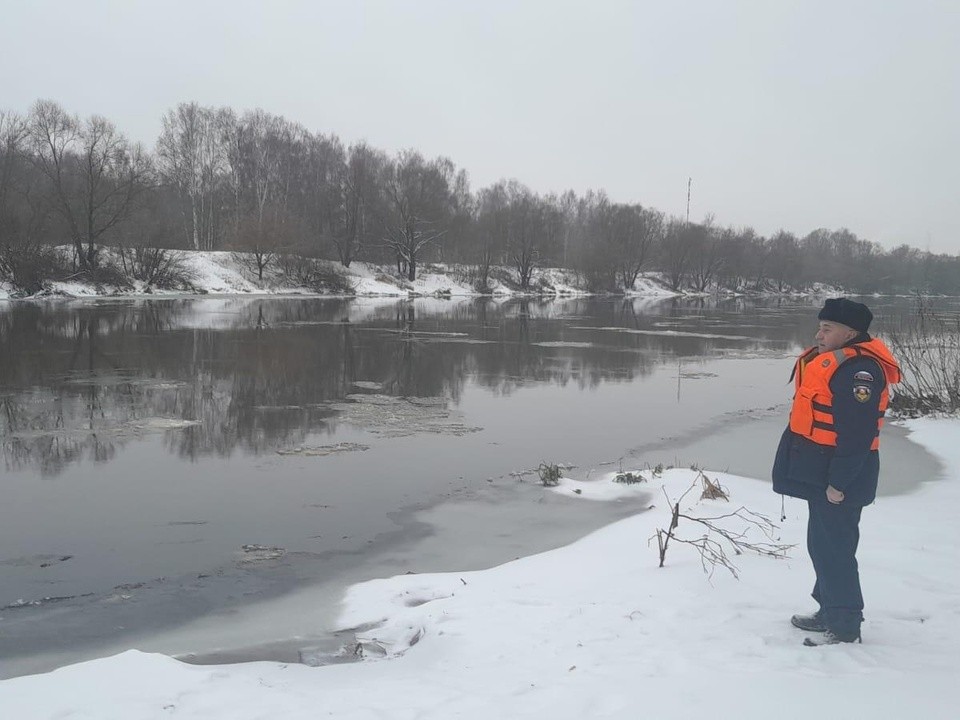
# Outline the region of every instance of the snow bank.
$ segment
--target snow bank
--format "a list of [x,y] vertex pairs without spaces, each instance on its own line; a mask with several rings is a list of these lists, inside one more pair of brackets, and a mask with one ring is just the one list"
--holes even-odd
[[[668,500],[678,498],[697,478],[691,470],[671,470],[642,484],[611,486],[612,474],[584,483],[562,482],[557,491],[595,500],[610,499],[625,492],[650,493],[652,509],[604,528],[569,546],[480,572],[401,576],[359,584],[348,591],[341,620],[344,627],[356,627],[365,662],[316,668],[270,663],[199,667],[136,651],[0,683],[0,706],[10,718],[288,718],[538,718],[734,717],[746,719],[830,717],[955,718],[956,648],[960,646],[960,527],[957,523],[960,420],[912,420],[914,436],[947,462],[951,477],[927,484],[911,495],[884,499],[864,512],[860,558],[867,609],[863,644],[808,649],[800,644],[805,634],[789,626],[789,614],[811,608],[812,571],[803,548],[806,512],[803,503],[789,500],[777,542],[797,545],[788,560],[752,555],[733,556],[740,580],[720,568],[708,577],[694,548],[677,542],[668,549],[666,567],[659,569],[654,531],[668,522]],[[729,491],[731,500],[699,500],[696,491],[687,495],[682,507],[695,515],[720,515],[743,505],[777,520],[781,504],[768,482],[707,471]],[[700,531],[681,520],[678,535],[695,539]]]
[[455,274],[449,272],[445,266],[424,266],[419,269],[416,280],[408,281],[400,279],[381,268],[365,263],[352,263],[348,269],[341,268],[355,285],[357,295],[371,296],[382,295],[388,296],[409,295],[429,296],[474,295],[478,294],[466,283],[455,279]]
[[[99,287],[79,282],[49,281],[41,296],[77,297],[154,295],[163,296],[191,294],[195,292],[219,295],[254,294],[275,295],[282,294],[319,295],[316,291],[292,283],[272,264],[265,268],[263,281],[250,269],[251,264],[238,262],[239,255],[233,252],[207,251],[180,251],[185,269],[192,277],[193,290],[167,290],[150,287],[139,281],[134,281],[132,290],[103,286]],[[410,281],[397,277],[395,268],[377,266],[361,262],[353,262],[348,269],[338,263],[326,261],[331,270],[343,274],[353,286],[356,295],[367,297],[424,297],[478,296],[463,266],[424,264],[419,267],[416,280]],[[496,279],[491,278],[491,292],[495,295],[511,296],[518,295],[577,296],[588,295],[579,287],[575,272],[560,268],[542,268],[534,272],[535,291],[522,292]],[[640,277],[630,294],[657,297],[676,295],[666,289],[656,273]],[[0,284],[0,299],[7,299],[13,295],[12,289]],[[497,274],[504,277],[516,275],[512,269],[499,268]],[[113,249],[104,248],[104,257],[114,257]],[[69,253],[71,249],[64,246],[63,253]]]
[[638,277],[635,282],[632,290],[626,294],[631,295],[638,295],[648,297],[667,297],[674,296],[678,294],[668,289],[663,281],[658,274],[647,273]]

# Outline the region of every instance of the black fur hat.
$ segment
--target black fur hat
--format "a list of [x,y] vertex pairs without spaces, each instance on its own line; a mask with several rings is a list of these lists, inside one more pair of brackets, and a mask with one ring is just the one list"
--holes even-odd
[[833,298],[826,300],[823,307],[818,315],[818,319],[840,323],[860,332],[866,333],[874,316],[866,305],[844,298]]

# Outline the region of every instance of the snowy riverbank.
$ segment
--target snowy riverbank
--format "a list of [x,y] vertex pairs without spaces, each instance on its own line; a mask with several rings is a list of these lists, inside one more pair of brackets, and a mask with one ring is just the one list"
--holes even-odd
[[[788,500],[777,542],[797,545],[787,561],[752,555],[735,556],[739,581],[721,568],[706,578],[694,548],[678,543],[669,548],[666,567],[660,570],[654,532],[669,521],[662,486],[671,498],[679,497],[696,478],[691,470],[674,470],[635,486],[612,484],[610,475],[588,482],[563,481],[558,490],[588,501],[610,501],[623,492],[647,494],[653,509],[607,527],[567,547],[479,572],[402,576],[355,585],[346,596],[341,622],[344,627],[363,626],[365,662],[316,668],[270,663],[200,667],[137,651],[0,683],[0,708],[18,720],[69,716],[97,718],[315,718],[635,717],[640,713],[660,718],[721,717],[954,717],[955,651],[960,642],[960,532],[953,515],[960,501],[958,419],[911,420],[914,438],[944,460],[949,472],[908,495],[882,499],[863,514],[860,560],[867,605],[863,644],[823,648],[803,648],[803,633],[789,626],[789,614],[811,608],[812,570],[803,548],[806,510],[802,503]],[[766,481],[708,472],[730,492],[731,501],[697,501],[698,492],[686,496],[692,514],[717,515],[743,505],[777,520],[781,504]],[[682,521],[677,534],[698,535]]]
[[[45,290],[34,297],[156,296],[175,296],[187,294],[238,295],[321,295],[314,290],[292,283],[273,266],[267,266],[262,281],[251,268],[251,262],[239,262],[237,253],[221,252],[178,251],[182,258],[183,271],[190,279],[190,289],[164,290],[133,280],[133,288],[120,288],[73,281],[49,281]],[[412,296],[474,296],[479,295],[466,276],[458,267],[426,264],[419,268],[417,279],[411,282],[397,277],[395,269],[354,261],[348,269],[335,262],[324,262],[331,272],[341,274],[353,289],[353,295],[366,297],[387,296],[405,297]],[[496,277],[506,278],[516,273],[511,269],[499,268],[490,281],[490,293],[501,296],[518,295],[574,296],[588,294],[574,271],[559,268],[542,268],[535,271],[532,281],[533,291],[521,291]],[[639,276],[630,295],[666,297],[681,294],[670,291],[657,273],[650,273]],[[16,294],[11,286],[0,281],[0,300],[14,298]]]

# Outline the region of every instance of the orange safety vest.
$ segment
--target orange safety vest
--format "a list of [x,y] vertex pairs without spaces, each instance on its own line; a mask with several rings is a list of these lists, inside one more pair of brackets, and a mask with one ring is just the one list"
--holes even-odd
[[878,339],[874,338],[869,341],[843,347],[834,351],[819,353],[815,347],[808,348],[799,357],[794,368],[795,392],[790,417],[790,430],[820,445],[836,446],[836,432],[834,428],[832,409],[833,394],[829,384],[834,374],[844,362],[855,357],[866,356],[876,360],[884,373],[884,384],[881,392],[877,422],[877,434],[871,446],[871,451],[879,448],[879,433],[889,401],[888,385],[900,382],[901,376],[900,369],[887,346]]

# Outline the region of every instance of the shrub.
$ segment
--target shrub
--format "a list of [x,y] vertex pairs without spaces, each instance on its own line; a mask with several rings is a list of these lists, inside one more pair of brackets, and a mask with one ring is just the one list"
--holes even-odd
[[541,275],[531,282],[531,289],[540,294],[552,294],[555,290],[553,285],[545,276]]
[[320,260],[292,254],[286,254],[278,257],[278,267],[285,277],[296,285],[305,287],[315,292],[342,295],[350,295],[355,294],[355,287],[349,276],[330,263]]
[[131,250],[121,249],[120,254],[124,269],[128,276],[144,282],[149,286],[161,289],[171,289],[192,288],[197,276],[186,264],[186,256],[183,252],[161,248],[136,247]]
[[331,265],[319,263],[313,277],[315,281],[309,286],[319,292],[341,295],[352,295],[356,293],[356,288],[354,284],[346,274]]
[[596,294],[604,294],[615,293],[619,291],[616,281],[615,275],[611,275],[610,271],[600,268],[588,268],[577,274],[579,283],[588,292]]
[[548,487],[559,485],[559,481],[561,477],[561,470],[559,466],[554,464],[541,463],[537,470],[542,484]]
[[26,294],[34,294],[43,290],[45,281],[64,279],[71,273],[66,259],[56,248],[32,243],[19,243],[15,245],[0,245],[0,277],[11,282],[15,289]]
[[489,275],[490,279],[497,281],[501,285],[506,288],[514,291],[521,290],[520,286],[516,279],[515,274],[508,268],[501,266],[492,266]]
[[493,289],[491,284],[492,268],[488,265],[476,264],[478,265],[459,265],[453,266],[451,273],[452,278],[459,284],[469,286],[479,293],[484,294],[492,294]]
[[913,416],[942,412],[960,412],[960,316],[934,310],[923,296],[917,295],[914,314],[900,318],[894,330],[887,333],[891,348],[900,365],[904,376],[892,396],[891,407],[897,413]]
[[74,274],[70,279],[77,279],[94,285],[99,293],[103,293],[106,288],[121,290],[131,290],[132,286],[123,268],[108,260],[101,255],[101,262],[97,267]]

